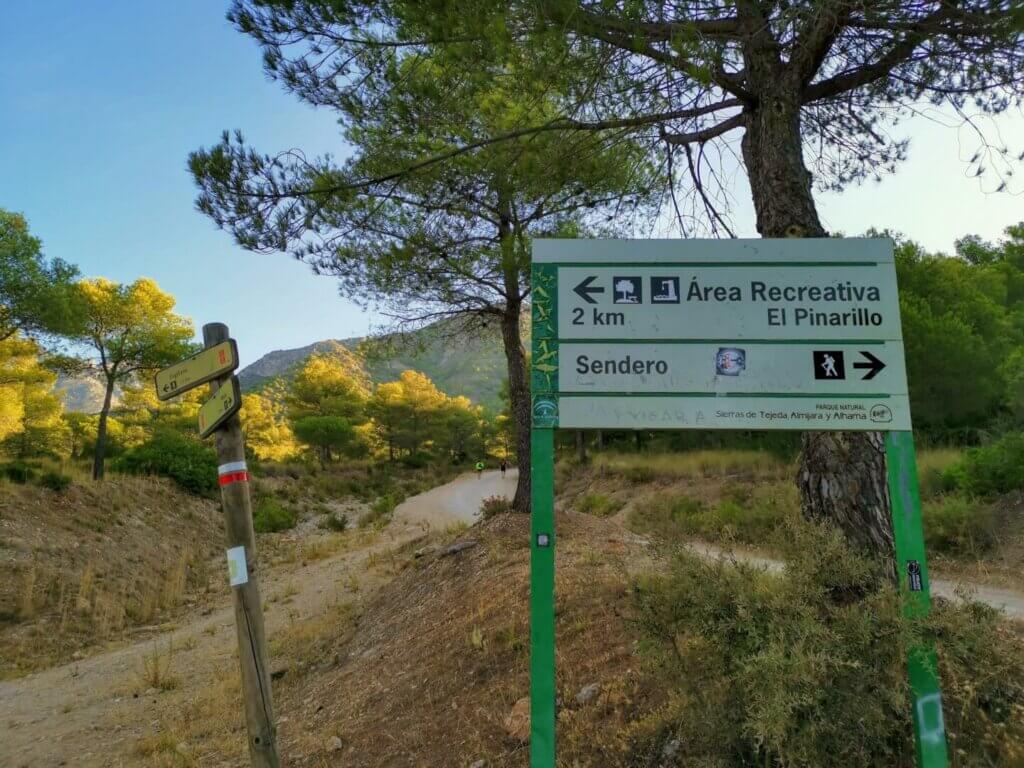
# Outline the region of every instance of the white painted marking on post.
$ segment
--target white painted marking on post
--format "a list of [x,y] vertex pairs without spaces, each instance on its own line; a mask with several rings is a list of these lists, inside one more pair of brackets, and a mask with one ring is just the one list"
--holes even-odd
[[941,694],[936,692],[921,697],[917,702],[917,709],[921,740],[933,744],[942,742],[945,737],[945,727],[942,707]]
[[248,582],[248,575],[245,548],[244,546],[239,546],[226,550],[228,564],[229,578],[229,582],[232,587],[244,585]]
[[247,465],[245,461],[237,461],[223,464],[218,466],[218,474],[221,475],[230,474],[238,472],[247,472]]

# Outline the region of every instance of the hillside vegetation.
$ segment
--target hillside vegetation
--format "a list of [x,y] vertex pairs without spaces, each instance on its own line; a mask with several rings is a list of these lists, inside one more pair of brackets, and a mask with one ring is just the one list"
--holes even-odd
[[[909,625],[899,616],[898,599],[872,562],[851,554],[833,532],[790,521],[785,572],[773,573],[730,561],[708,562],[678,552],[665,531],[638,538],[612,519],[571,510],[576,493],[559,498],[557,589],[559,752],[564,765],[584,768],[692,766],[805,765],[865,768],[912,765],[913,750],[904,669],[905,645],[920,632],[938,636],[952,746],[964,765],[1016,765],[1024,738],[1024,642],[995,612],[978,605],[941,606],[926,626]],[[381,589],[358,593],[271,638],[271,651],[281,675],[275,689],[282,755],[292,765],[388,768],[407,766],[518,768],[528,765],[529,623],[529,519],[516,514],[499,514],[460,535],[461,552],[442,557],[443,548],[415,541],[370,561],[364,580],[385,579]],[[161,730],[137,742],[139,766],[195,766],[243,763],[245,750],[235,670],[225,663],[214,684],[189,705],[169,703],[161,711]],[[854,603],[833,600],[835,590],[857,592]],[[644,481],[632,490],[655,491]]]
[[435,382],[440,389],[450,394],[464,396],[496,413],[504,406],[499,395],[506,365],[498,328],[488,328],[469,332],[459,329],[457,321],[441,321],[408,333],[387,335],[379,337],[319,341],[305,347],[270,352],[240,371],[239,377],[245,391],[259,391],[278,378],[290,379],[310,356],[317,354],[342,354],[347,351],[360,353],[364,358],[365,371],[371,381],[377,383],[393,381],[405,370],[421,371]]
[[84,652],[126,639],[137,629],[166,621],[185,607],[226,592],[222,570],[224,532],[219,505],[177,489],[171,481],[154,478],[116,477],[101,485],[76,484],[60,492],[36,486],[0,485],[0,677],[10,677],[80,657]]

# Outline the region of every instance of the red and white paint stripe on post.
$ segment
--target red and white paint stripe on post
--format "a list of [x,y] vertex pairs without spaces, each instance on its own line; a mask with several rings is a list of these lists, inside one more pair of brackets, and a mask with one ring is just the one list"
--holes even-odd
[[218,467],[219,483],[222,487],[238,482],[249,482],[249,476],[245,460],[223,464]]

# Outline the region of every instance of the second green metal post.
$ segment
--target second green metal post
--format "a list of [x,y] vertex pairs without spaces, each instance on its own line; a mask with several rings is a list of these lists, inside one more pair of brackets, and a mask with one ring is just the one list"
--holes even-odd
[[553,476],[554,472],[554,429],[534,427],[532,431],[532,451],[531,578],[530,593],[531,625],[531,727],[530,762],[531,768],[555,768],[556,689],[555,684],[555,548]]
[[[912,432],[889,432],[886,437],[887,466],[899,584],[904,606],[904,615],[909,618],[926,616],[931,610],[929,575],[925,552],[915,452]],[[935,648],[928,646],[911,648],[908,652],[908,671],[913,702],[913,716],[918,763],[919,768],[946,768],[948,764],[947,745]]]

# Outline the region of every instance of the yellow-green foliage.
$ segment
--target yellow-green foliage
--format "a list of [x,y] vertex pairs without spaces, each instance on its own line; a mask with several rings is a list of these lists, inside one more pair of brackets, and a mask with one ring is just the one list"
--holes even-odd
[[293,420],[307,416],[340,416],[353,419],[361,414],[369,393],[369,381],[358,357],[344,347],[340,347],[330,354],[314,354],[309,357],[295,375],[287,394],[288,416]]
[[292,430],[285,418],[283,406],[260,394],[243,394],[243,405],[240,413],[246,440],[246,447],[259,459],[265,461],[286,461],[294,457],[299,449]]
[[369,408],[382,443],[392,449],[396,448],[412,453],[418,452],[441,428],[447,398],[426,375],[412,370],[402,371],[398,380],[379,385],[370,401]]
[[379,384],[368,403],[368,412],[373,420],[373,428],[380,445],[391,455],[401,452],[414,456],[419,452],[431,450],[437,453],[446,453],[455,460],[466,456],[483,458],[492,431],[482,408],[474,405],[467,397],[450,397],[436,387],[430,378],[418,371],[405,370],[396,381]]
[[66,456],[70,449],[70,431],[62,419],[63,402],[54,391],[57,376],[40,365],[40,350],[36,344],[16,334],[0,342],[0,447],[6,455],[23,458],[47,454]]
[[[120,284],[105,278],[82,279],[76,284],[74,302],[77,318],[71,337],[92,352],[94,368],[101,375],[108,392],[113,392],[116,387],[130,385],[144,372],[165,366],[187,354],[194,331],[191,321],[174,313],[175,300],[172,295],[161,290],[153,280],[141,278],[130,284]],[[105,444],[97,447],[98,469],[102,472]],[[145,437],[145,430],[141,426],[132,438],[138,443]],[[153,395],[139,390],[136,400],[143,403]]]

